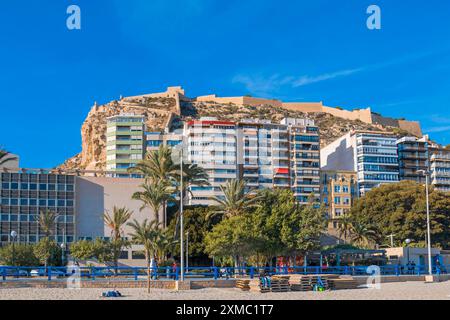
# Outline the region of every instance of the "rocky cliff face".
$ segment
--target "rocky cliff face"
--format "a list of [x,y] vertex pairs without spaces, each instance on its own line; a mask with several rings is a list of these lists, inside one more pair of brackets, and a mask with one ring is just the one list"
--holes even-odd
[[132,113],[144,116],[147,128],[151,131],[156,131],[163,130],[173,117],[176,117],[177,113],[175,99],[171,98],[156,98],[138,97],[136,98],[126,98],[119,101],[114,101],[104,105],[99,106],[97,105],[93,106],[82,126],[81,130],[82,142],[82,151],[77,155],[69,159],[58,168],[65,170],[104,170],[106,163],[106,126],[107,118],[122,113]]
[[106,165],[106,118],[123,113],[133,113],[145,116],[147,131],[163,131],[166,126],[173,127],[173,120],[180,120],[197,119],[201,117],[216,117],[220,119],[237,121],[250,118],[255,118],[271,120],[277,122],[285,117],[314,119],[320,130],[322,147],[352,130],[366,130],[391,132],[395,131],[401,135],[408,134],[396,128],[369,124],[358,121],[348,120],[324,113],[311,113],[305,114],[301,112],[288,110],[278,107],[265,105],[257,106],[241,106],[233,104],[223,104],[212,102],[198,102],[194,100],[185,100],[180,103],[178,99],[170,97],[153,97],[140,96],[114,101],[104,105],[93,106],[81,128],[82,142],[82,149],[81,153],[68,160],[58,168],[65,170],[104,170]]

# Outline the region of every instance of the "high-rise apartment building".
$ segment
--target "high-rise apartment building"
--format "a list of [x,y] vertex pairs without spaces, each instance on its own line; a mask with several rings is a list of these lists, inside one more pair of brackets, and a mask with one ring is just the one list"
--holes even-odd
[[386,183],[394,183],[399,181],[399,170],[398,155],[395,135],[384,133],[365,131],[352,131],[332,143],[321,150],[321,158],[322,170],[338,170],[353,171],[357,172],[357,177],[359,193],[362,196],[373,188]]
[[120,115],[107,118],[107,151],[106,170],[113,173],[108,174],[115,177],[128,177],[127,172],[128,168],[132,167],[142,160],[145,152],[144,133],[144,117],[142,116],[131,114],[120,114]]
[[450,192],[450,150],[442,147],[433,145],[429,147],[430,163],[430,176],[431,178],[430,183],[438,190],[444,192]]
[[281,121],[282,124],[287,126],[289,141],[289,155],[290,185],[298,202],[304,204],[309,202],[312,194],[315,202],[320,202],[320,140],[319,131],[313,120],[305,119],[300,119],[286,118]]
[[215,118],[203,118],[198,121],[191,121],[186,123],[184,132],[188,161],[204,168],[210,177],[210,186],[191,186],[190,204],[208,205],[215,203],[211,200],[212,196],[222,196],[221,186],[231,179],[244,179],[248,192],[255,192],[261,189],[268,189],[281,188],[292,189],[299,203],[307,203],[312,193],[317,202],[320,198],[320,164],[319,135],[317,126],[310,120],[296,119],[285,119],[280,123],[276,124],[266,120],[248,119],[237,123],[226,121],[220,121]]
[[[45,236],[44,232],[40,227],[38,221],[38,217],[40,213],[48,210],[58,214],[52,231],[51,229],[51,237],[59,243],[69,244],[75,240],[75,177],[66,175],[45,173],[41,170],[36,172],[26,172],[22,171],[10,172],[4,172],[0,174],[0,242],[2,245],[12,241],[23,243],[35,243]],[[17,234],[17,239],[12,239],[11,234],[14,230]]]
[[204,169],[209,176],[209,186],[190,186],[189,204],[194,205],[206,205],[217,204],[210,198],[223,196],[220,186],[224,185],[229,179],[238,179],[237,154],[237,146],[236,123],[228,121],[219,121],[215,118],[203,118],[197,121],[189,121],[185,123],[184,132],[184,140],[186,144],[183,150],[187,153],[184,158],[186,158],[188,163],[196,164]]
[[400,180],[408,180],[417,182],[423,184],[425,183],[425,176],[422,172],[427,172],[429,168],[428,142],[425,138],[419,139],[415,137],[403,137],[397,141],[398,154],[399,158],[399,168]]
[[266,120],[253,119],[248,119],[238,123],[238,137],[237,141],[238,147],[238,167],[241,179],[245,181],[248,189],[247,191],[269,188],[290,188],[289,165],[289,139],[286,125],[274,124]]

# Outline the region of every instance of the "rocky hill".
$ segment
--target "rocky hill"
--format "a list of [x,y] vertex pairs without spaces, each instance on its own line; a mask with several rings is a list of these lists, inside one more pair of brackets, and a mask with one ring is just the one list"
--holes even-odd
[[180,101],[178,96],[177,97],[152,95],[125,98],[102,105],[94,105],[88,115],[81,128],[82,144],[82,152],[69,159],[58,168],[65,170],[104,170],[106,163],[106,118],[123,113],[133,113],[145,116],[147,131],[163,131],[167,126],[171,129],[182,126],[181,121],[203,117],[216,117],[223,120],[232,120],[237,121],[250,118],[256,118],[270,120],[277,122],[285,117],[314,119],[320,129],[322,146],[325,146],[334,140],[352,130],[367,130],[393,132],[406,136],[407,132],[397,128],[365,123],[359,120],[350,120],[337,117],[327,113],[304,113],[296,111],[287,110],[281,107],[266,105],[255,106],[239,105],[231,103],[201,102],[191,99],[185,99]]

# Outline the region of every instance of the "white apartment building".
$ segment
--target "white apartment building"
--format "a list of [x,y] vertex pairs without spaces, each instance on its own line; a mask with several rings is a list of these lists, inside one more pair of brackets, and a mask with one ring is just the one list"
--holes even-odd
[[210,198],[223,196],[220,186],[225,184],[229,180],[238,178],[237,155],[237,132],[235,123],[227,121],[219,121],[215,118],[201,118],[200,120],[187,122],[184,127],[185,146],[184,149],[188,163],[196,164],[204,169],[209,176],[209,180],[210,186],[191,186],[187,202],[191,205],[211,205],[218,204]]
[[377,132],[352,131],[333,142],[321,150],[321,158],[322,170],[340,170],[353,171],[357,172],[357,177],[359,192],[361,196],[373,188],[385,183],[394,183],[399,181],[399,162],[395,135]]

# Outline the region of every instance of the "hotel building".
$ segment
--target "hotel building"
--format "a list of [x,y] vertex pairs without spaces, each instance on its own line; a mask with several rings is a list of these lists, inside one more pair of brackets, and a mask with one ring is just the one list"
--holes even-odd
[[36,172],[21,171],[0,173],[0,241],[1,245],[12,241],[11,236],[12,231],[17,232],[18,236],[15,242],[35,243],[45,236],[44,232],[40,228],[37,220],[40,213],[48,210],[57,214],[52,237],[60,243],[70,244],[75,238],[75,177],[45,172],[41,170]]
[[425,183],[425,176],[422,172],[427,172],[429,167],[428,143],[426,139],[419,139],[415,137],[405,137],[397,140],[397,142],[399,161],[399,168],[400,180],[408,180],[417,182],[423,184]]
[[356,171],[359,193],[360,197],[372,189],[382,184],[389,183],[394,183],[399,181],[399,167],[397,147],[396,143],[398,139],[393,135],[384,133],[365,131],[352,131],[332,143],[321,150],[321,156],[322,170],[333,170]]
[[106,146],[107,152],[106,171],[111,172],[116,172],[111,176],[118,177],[128,177],[127,169],[134,166],[143,159],[145,150],[144,145],[144,117],[131,114],[123,114],[107,118],[107,131]]

